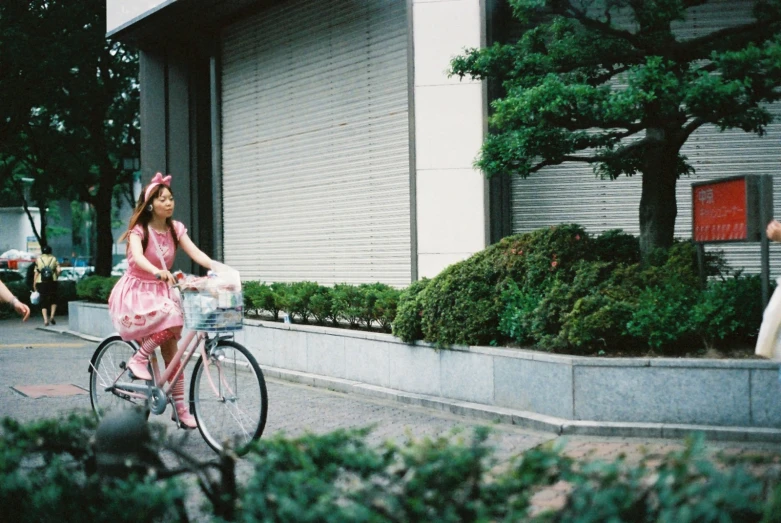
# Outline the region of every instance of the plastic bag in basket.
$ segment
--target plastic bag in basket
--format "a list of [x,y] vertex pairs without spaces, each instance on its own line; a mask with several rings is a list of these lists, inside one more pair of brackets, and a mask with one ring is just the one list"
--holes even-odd
[[211,271],[215,273],[220,283],[230,286],[237,290],[241,290],[241,284],[240,275],[238,271],[220,262],[212,261]]

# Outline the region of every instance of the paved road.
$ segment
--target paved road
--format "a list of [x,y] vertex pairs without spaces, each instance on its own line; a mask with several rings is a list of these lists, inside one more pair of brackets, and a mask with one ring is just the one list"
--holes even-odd
[[[90,409],[88,390],[88,362],[97,344],[74,336],[43,330],[42,320],[37,318],[23,324],[17,320],[0,320],[0,417],[9,416],[25,421],[56,416],[70,411]],[[486,423],[433,410],[268,379],[270,409],[265,435],[281,433],[293,436],[306,432],[324,433],[340,428],[374,426],[370,441],[376,443],[388,440],[403,441],[410,437],[421,438],[448,434],[455,430],[468,437],[471,428]],[[611,460],[621,454],[636,459],[645,453],[660,454],[682,446],[680,441],[650,439],[578,437],[570,436],[563,441],[565,452],[574,457],[588,457]],[[503,424],[495,424],[491,441],[501,459],[558,438],[553,434],[529,430]],[[733,455],[762,453],[771,456],[781,456],[781,446],[777,444],[710,442],[707,449],[712,453],[723,451]],[[207,460],[214,456],[197,431],[186,432],[175,429],[165,414],[152,420],[171,426],[169,433],[182,437],[184,450],[201,460]],[[60,397],[29,398],[15,391],[13,387],[30,385],[73,385],[81,389],[82,394]],[[563,501],[562,490],[550,489],[540,494],[538,501],[539,506],[555,506]],[[239,477],[249,473],[247,465],[239,464]]]

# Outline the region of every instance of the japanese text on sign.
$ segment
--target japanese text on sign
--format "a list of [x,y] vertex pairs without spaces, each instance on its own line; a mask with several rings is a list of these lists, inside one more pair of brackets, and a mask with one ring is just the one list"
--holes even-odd
[[699,242],[718,241],[737,241],[747,239],[748,232],[747,227],[746,185],[745,178],[720,182],[716,182],[699,186],[694,188],[693,202],[694,208],[694,240]]

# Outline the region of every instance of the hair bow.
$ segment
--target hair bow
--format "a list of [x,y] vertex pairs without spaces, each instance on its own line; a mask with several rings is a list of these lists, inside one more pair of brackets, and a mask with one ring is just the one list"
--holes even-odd
[[159,172],[157,172],[152,179],[145,192],[145,201],[148,200],[150,195],[152,191],[156,186],[161,184],[166,186],[170,188],[171,175],[164,176]]

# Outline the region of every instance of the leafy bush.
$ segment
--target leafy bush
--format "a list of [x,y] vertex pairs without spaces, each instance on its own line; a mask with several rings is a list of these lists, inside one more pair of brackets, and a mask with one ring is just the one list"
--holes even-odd
[[382,330],[390,332],[398,311],[398,308],[401,291],[395,288],[388,286],[383,286],[383,289],[380,291],[374,306],[375,311],[374,314],[375,320],[380,326]]
[[709,281],[698,302],[693,306],[689,315],[690,329],[701,337],[707,346],[713,346],[718,342],[730,339],[746,340],[756,337],[761,323],[763,307],[761,300],[761,278],[755,275],[744,277],[738,274],[733,277],[722,280]]
[[76,286],[76,293],[79,298],[87,301],[99,303],[107,303],[109,296],[119,277],[104,277],[95,275],[91,275],[80,280]]
[[501,308],[497,287],[503,275],[497,268],[492,258],[493,250],[489,248],[464,261],[451,265],[430,281],[421,297],[423,302],[421,327],[424,339],[442,346],[455,344],[476,345],[486,345],[497,338],[499,317]]
[[[82,521],[107,522],[171,521],[171,507],[183,504],[184,491],[180,483],[173,480],[158,481],[153,469],[143,476],[133,475],[123,480],[97,475],[95,450],[93,446],[96,423],[93,415],[70,414],[67,418],[35,422],[24,425],[7,418],[2,421],[2,436],[0,440],[0,503],[4,507],[3,519],[9,521]],[[128,500],[143,499],[143,503],[136,503],[133,510],[128,510]]]
[[[573,473],[564,475],[574,486],[563,509],[540,519],[551,522],[643,521],[662,521],[667,522],[690,521],[714,522],[719,521],[779,521],[779,513],[769,515],[772,502],[766,502],[765,492],[768,487],[763,480],[751,474],[742,466],[723,470],[705,458],[702,435],[688,439],[685,449],[667,454],[656,467],[649,467],[647,459],[643,459],[639,465],[633,466],[621,458],[612,463],[596,462],[575,468]],[[781,491],[776,487],[776,496]]]
[[344,321],[352,328],[356,327],[359,325],[363,308],[363,295],[357,286],[346,284],[337,284],[332,288],[333,306],[333,314],[336,316],[337,320]]
[[[143,461],[121,480],[99,466],[94,416],[71,415],[67,418],[23,424],[5,418],[0,436],[0,502],[8,521],[192,521],[184,500],[192,497],[187,488],[201,488],[211,504],[204,504],[197,520],[310,522],[319,521],[441,521],[445,522],[486,521],[589,522],[606,521],[779,521],[781,494],[777,474],[750,474],[737,457],[726,469],[706,458],[702,436],[688,439],[683,450],[645,458],[633,465],[622,457],[613,462],[577,461],[561,453],[554,445],[543,445],[499,463],[487,441],[489,429],[479,427],[468,441],[456,435],[372,446],[367,443],[368,429],[339,430],[321,435],[307,434],[293,439],[280,434],[256,442],[246,456],[253,470],[239,483],[234,455],[228,451],[203,464],[177,449],[175,453],[185,465],[171,471],[156,457],[161,448],[173,449],[176,443],[167,441],[162,430],[154,431]],[[568,484],[563,508],[530,516],[529,511],[534,493],[558,483]],[[192,482],[179,480],[181,474],[192,474]],[[129,511],[128,501],[144,499]]]
[[410,343],[423,338],[421,318],[423,306],[422,294],[430,282],[426,277],[412,283],[412,284],[400,293],[398,304],[397,313],[392,323],[392,334],[406,342]]
[[331,287],[319,286],[315,293],[311,296],[310,303],[311,313],[314,318],[316,323],[322,325],[329,323],[337,325],[337,318],[334,311],[333,294]]
[[289,284],[286,294],[286,311],[291,317],[291,322],[295,316],[302,322],[307,322],[311,313],[311,298],[319,291],[319,286],[316,282],[303,281]]
[[[519,343],[535,342],[559,347],[559,332],[564,321],[564,315],[580,296],[562,286],[570,285],[582,268],[582,263],[607,258],[613,250],[632,246],[636,251],[621,254],[623,260],[639,258],[636,239],[617,231],[610,231],[603,241],[594,241],[580,225],[566,224],[508,237],[465,260],[450,266],[433,279],[422,297],[422,335],[425,340],[443,346],[454,344],[492,344],[503,343],[510,338]],[[560,304],[552,299],[542,303],[554,287],[558,294],[570,294],[569,302]]]
[[384,329],[392,322],[396,312],[399,291],[386,284],[380,283],[375,283],[371,284],[362,284],[357,287],[362,296],[360,319],[361,321],[368,329],[377,324]]
[[509,279],[501,295],[501,299],[504,307],[499,321],[499,332],[508,338],[522,345],[533,342],[534,338],[532,325],[534,313],[542,299],[541,291],[534,289],[521,289],[515,281]]

